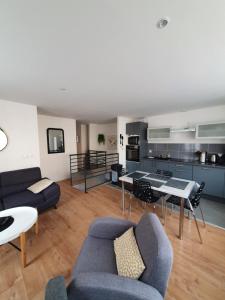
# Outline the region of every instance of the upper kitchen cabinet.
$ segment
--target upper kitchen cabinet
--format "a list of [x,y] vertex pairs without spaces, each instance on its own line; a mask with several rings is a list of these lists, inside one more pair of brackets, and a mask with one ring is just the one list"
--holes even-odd
[[157,139],[170,138],[171,134],[171,129],[167,127],[163,128],[148,128],[147,133],[147,137],[148,141],[151,141],[153,139]]
[[133,122],[131,123],[127,123],[126,126],[126,134],[129,135],[138,135],[142,137],[140,138],[146,139],[146,135],[147,123],[141,122]]
[[197,125],[196,136],[196,138],[225,138],[225,122],[221,122],[222,123],[199,124]]

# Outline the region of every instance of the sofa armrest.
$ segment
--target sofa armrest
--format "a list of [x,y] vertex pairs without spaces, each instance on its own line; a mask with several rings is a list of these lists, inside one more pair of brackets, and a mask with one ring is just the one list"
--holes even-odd
[[89,230],[89,235],[94,237],[106,239],[114,239],[118,237],[131,227],[136,227],[136,224],[132,222],[126,220],[111,218],[98,218],[90,225]]
[[104,273],[80,273],[70,284],[67,290],[68,298],[70,300],[107,300],[113,300],[117,299],[122,300],[163,300],[161,294],[154,288],[140,281],[119,276],[114,274]]
[[46,287],[45,298],[45,300],[66,300],[68,299],[65,284],[64,278],[63,276],[59,276],[50,280],[49,281]]
[[59,198],[60,196],[60,188],[58,184],[54,182],[53,183],[41,192],[44,197],[45,200],[47,200],[53,196],[55,196]]

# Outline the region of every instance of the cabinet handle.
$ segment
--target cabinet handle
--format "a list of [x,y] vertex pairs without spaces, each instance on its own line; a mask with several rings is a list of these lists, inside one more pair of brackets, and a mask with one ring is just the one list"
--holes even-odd
[[210,170],[210,168],[204,167],[201,169],[206,170]]
[[185,165],[179,164],[177,164],[176,167],[183,167]]

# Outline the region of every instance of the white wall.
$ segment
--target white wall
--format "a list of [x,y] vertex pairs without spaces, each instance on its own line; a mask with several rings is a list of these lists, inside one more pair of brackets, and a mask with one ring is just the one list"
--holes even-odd
[[[146,117],[145,120],[148,124],[149,127],[162,127],[166,126],[174,128],[192,127],[199,123],[216,122],[225,121],[225,105],[221,106],[210,107],[196,110],[184,112],[180,112],[149,117]],[[169,139],[158,139],[153,142],[160,143],[225,143],[225,139],[194,139],[194,133],[172,133],[171,138]]]
[[88,128],[86,127],[89,127],[85,124],[81,124],[81,137],[80,141],[81,145],[81,153],[86,153],[88,149],[88,131],[87,133]]
[[[69,178],[70,176],[69,154],[77,153],[76,144],[76,121],[73,119],[55,117],[43,115],[38,115],[39,138],[40,148],[40,163],[43,177],[44,176],[48,177],[55,181],[63,180]],[[64,130],[65,153],[48,154],[47,141],[47,128],[60,128]]]
[[[123,167],[126,167],[126,147],[128,135],[127,137],[126,133],[126,123],[128,123],[134,121],[134,119],[128,117],[118,116],[117,119],[117,151],[119,154],[119,163],[123,165]],[[122,134],[124,138],[123,141],[123,145],[124,146],[120,145],[120,134]]]
[[37,114],[37,110],[36,106],[29,105],[23,104],[2,100],[0,100],[0,127],[4,130],[8,137],[8,146],[4,150],[0,152],[0,172],[19,169],[40,166],[39,149],[38,131]]
[[[113,148],[110,148],[107,142],[107,136],[114,135],[116,136],[117,134],[117,123],[115,122],[116,123],[100,124],[89,124],[89,149],[92,150],[97,150],[106,151],[110,153],[112,152],[116,152],[117,151],[117,147]],[[98,134],[104,134],[105,136],[105,144],[99,144],[98,141]]]

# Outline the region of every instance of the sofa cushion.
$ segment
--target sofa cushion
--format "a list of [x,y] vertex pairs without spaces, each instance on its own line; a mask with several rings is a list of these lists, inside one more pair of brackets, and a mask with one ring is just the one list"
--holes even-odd
[[83,245],[80,253],[75,267],[73,271],[73,277],[75,278],[79,273],[86,272],[104,272],[108,273],[117,274],[116,262],[115,257],[113,246],[113,241],[111,240],[92,237],[88,236],[85,241]]
[[143,272],[145,268],[142,258],[137,245],[133,230],[133,227],[129,229],[118,238],[115,239],[114,244],[114,249],[116,257],[116,262],[118,273],[118,275],[128,277],[134,279],[138,279],[141,275]]
[[4,204],[5,209],[12,208],[12,207],[25,206],[37,207],[43,203],[44,202],[44,198],[42,194],[41,193],[37,194],[35,194],[27,190],[25,191],[7,196],[2,199]]
[[39,193],[48,187],[54,182],[48,179],[49,178],[45,178],[33,184],[27,188],[27,189],[35,194],[38,194]]

